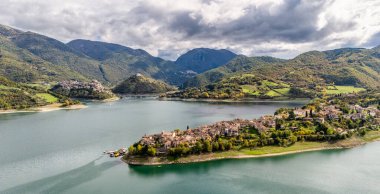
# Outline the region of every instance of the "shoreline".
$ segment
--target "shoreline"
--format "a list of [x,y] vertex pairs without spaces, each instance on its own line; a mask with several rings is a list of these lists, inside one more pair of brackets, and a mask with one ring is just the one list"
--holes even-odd
[[62,107],[62,104],[60,103],[55,103],[47,105],[38,107],[34,107],[26,109],[22,109],[18,110],[16,109],[4,110],[0,110],[0,114],[4,114],[21,113],[25,113],[42,112],[48,112],[60,110],[76,110],[80,109],[87,108],[87,106],[83,104],[69,105],[71,106]]
[[100,101],[103,102],[112,102],[120,100],[121,98],[117,96],[110,98],[108,98]]
[[213,99],[189,98],[169,98],[165,97],[163,98],[158,98],[158,100],[165,101],[175,101],[194,102],[216,102],[235,103],[254,102],[284,102],[303,101],[309,101],[312,99],[308,98],[277,98],[269,99],[251,98],[231,99]]
[[[191,155],[173,160],[171,160],[166,157],[142,157],[126,158],[122,157],[121,160],[129,165],[134,166],[155,166],[162,165],[181,164],[185,164],[203,162],[218,160],[231,159],[240,159],[255,158],[272,157],[286,155],[317,151],[328,150],[348,149],[364,145],[371,142],[380,141],[380,131],[373,131],[375,138],[366,136],[362,137],[351,137],[354,139],[348,139],[339,141],[331,144],[327,142],[311,142],[316,144],[317,147],[284,151],[258,154],[249,154],[247,149],[240,151],[229,151],[212,153],[195,155]],[[277,147],[284,150],[288,149],[292,149],[294,145],[287,147]],[[259,147],[258,150],[267,148],[272,146]],[[296,142],[297,145],[308,143],[306,142]]]
[[[347,147],[333,147],[329,148],[327,147],[325,148],[317,148],[309,149],[294,151],[283,152],[279,153],[275,153],[256,155],[234,155],[228,156],[214,157],[198,159],[190,161],[178,161],[158,162],[148,162],[144,163],[132,161],[127,160],[122,157],[121,160],[129,165],[136,166],[156,166],[161,165],[182,164],[186,164],[204,162],[220,160],[231,159],[243,159],[256,158],[273,157],[278,156],[295,154],[302,153],[317,151],[327,150],[344,149],[350,149]],[[193,155],[189,157],[198,156],[206,156],[210,154],[201,154],[199,155]]]

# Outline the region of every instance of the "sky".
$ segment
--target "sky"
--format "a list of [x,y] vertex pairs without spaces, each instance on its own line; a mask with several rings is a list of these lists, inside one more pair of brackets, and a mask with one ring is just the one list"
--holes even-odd
[[380,0],[374,0],[208,0],[80,0],[1,0],[0,13],[0,23],[23,30],[36,32],[59,40],[66,43],[74,39],[84,39],[117,43],[128,47],[144,49],[153,55],[172,60],[191,49],[202,47],[218,49],[228,49],[238,54],[243,54],[249,56],[260,56],[265,55],[283,58],[292,58],[304,52],[312,50],[326,50],[344,47],[362,47],[369,48],[380,45]]

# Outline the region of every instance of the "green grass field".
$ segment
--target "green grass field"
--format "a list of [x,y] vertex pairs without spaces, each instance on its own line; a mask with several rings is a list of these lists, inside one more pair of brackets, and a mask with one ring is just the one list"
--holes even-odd
[[269,87],[274,86],[272,87],[277,86],[280,84],[277,84],[277,83],[266,80],[264,80],[263,79],[262,84]]
[[258,96],[259,94],[259,92],[258,92],[256,87],[251,85],[242,85],[241,87],[243,91],[243,93],[245,93],[251,95]]
[[49,85],[45,85],[37,83],[27,83],[29,84],[25,84],[31,87],[35,87],[42,88],[46,90],[50,89],[51,87],[50,83]]
[[246,155],[258,155],[269,154],[287,152],[292,151],[296,151],[310,149],[320,148],[328,145],[328,143],[324,142],[323,143],[317,142],[296,142],[295,144],[288,147],[273,146],[269,146],[259,147],[255,149],[249,150],[251,149],[243,149],[239,151],[243,153]]
[[276,97],[282,96],[282,95],[272,90],[268,91],[266,94],[267,96]]
[[58,101],[58,100],[59,99],[54,96],[50,94],[46,93],[39,93],[34,96],[44,99],[46,102],[50,103],[54,103]]
[[361,88],[353,86],[328,86],[326,93],[331,95],[335,94],[339,94],[352,93],[354,92],[355,93],[363,91],[365,91],[365,89],[363,88]]
[[3,85],[0,85],[0,89],[8,90],[11,89],[19,89],[17,88],[11,87]]
[[290,88],[283,88],[279,89],[274,89],[275,91],[285,96],[289,95]]

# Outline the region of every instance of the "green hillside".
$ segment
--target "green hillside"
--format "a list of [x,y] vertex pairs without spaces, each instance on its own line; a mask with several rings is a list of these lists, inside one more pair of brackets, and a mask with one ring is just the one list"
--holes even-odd
[[162,93],[175,90],[175,88],[163,82],[146,77],[140,74],[135,74],[137,75],[132,76],[119,84],[113,89],[113,92],[123,94],[147,94],[158,93]]
[[100,69],[103,74],[104,79],[112,83],[117,83],[129,77],[138,73],[146,75],[166,82],[175,85],[179,85],[187,78],[194,75],[186,73],[186,69],[174,63],[151,55],[145,51],[140,49],[134,49],[116,44],[86,40],[74,40],[66,44],[71,48],[80,52],[87,56],[88,56],[95,60],[99,61],[100,65]]
[[9,80],[4,77],[0,76],[0,110],[7,109],[23,109],[40,106],[46,105],[54,103],[61,102],[61,103],[65,102],[74,103],[69,99],[67,98],[49,91],[47,86],[36,84],[31,84],[17,83]]
[[100,66],[99,62],[93,60],[79,52],[72,49],[63,43],[51,38],[45,36],[30,32],[25,32],[11,38],[12,42],[20,48],[25,49],[44,60],[49,62],[57,66],[61,66],[66,67],[83,75],[88,78],[92,79],[96,79],[100,81],[105,81],[103,74],[99,66]]
[[152,56],[144,50],[131,48],[115,44],[94,41],[80,40],[75,40],[67,44],[61,42],[52,38],[31,32],[25,32],[6,26],[0,25],[0,74],[12,80],[24,82],[43,81],[59,81],[73,79],[83,81],[87,81],[95,79],[107,85],[113,85],[137,73],[141,73],[148,76],[165,81],[174,85],[178,85],[188,78],[194,76],[194,73],[189,73],[182,67],[171,61],[164,60],[160,58]]
[[4,76],[11,80],[18,82],[26,82],[49,81],[54,81],[59,80],[70,79],[87,80],[84,76],[64,66],[58,66],[46,61],[39,57],[33,54],[27,50],[20,48],[12,42],[12,38],[15,34],[20,32],[13,29],[4,27],[0,25],[0,76]]
[[[268,97],[291,96],[313,96],[321,92],[329,86],[337,86],[340,90],[327,91],[327,94],[357,92],[365,89],[372,90],[380,90],[380,53],[378,48],[370,49],[345,48],[321,52],[317,51],[311,51],[300,55],[291,60],[284,60],[268,57],[251,57],[239,56],[227,64],[218,68],[202,73],[184,83],[184,88],[190,88],[195,87],[199,89],[186,89],[188,94],[194,93],[206,92],[210,93],[221,92],[227,89],[232,97],[239,96],[243,93],[245,97],[250,96]],[[250,75],[250,80],[246,84],[246,75]]]

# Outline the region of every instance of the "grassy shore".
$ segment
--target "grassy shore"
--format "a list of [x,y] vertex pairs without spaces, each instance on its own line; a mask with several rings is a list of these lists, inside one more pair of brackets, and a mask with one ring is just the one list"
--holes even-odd
[[365,144],[374,141],[380,140],[380,131],[369,131],[366,135],[362,137],[356,136],[351,137],[351,138],[335,142],[297,142],[293,145],[288,147],[272,146],[268,146],[260,147],[253,149],[245,149],[220,152],[206,154],[192,155],[184,157],[177,158],[165,157],[130,157],[126,156],[122,158],[123,161],[131,165],[158,165],[169,164],[188,163],[210,161],[212,160],[229,159],[254,158],[259,157],[266,157],[282,155],[291,154],[314,151],[332,149],[339,149],[350,148]]
[[67,110],[82,109],[87,107],[86,105],[80,104],[73,105],[67,106],[61,106],[64,104],[58,103],[54,103],[44,106],[36,107],[25,109],[19,109],[21,110],[16,109],[4,110],[0,110],[0,114],[20,113],[33,112],[47,112],[59,110]]

